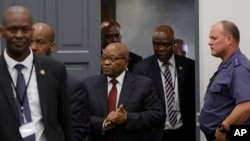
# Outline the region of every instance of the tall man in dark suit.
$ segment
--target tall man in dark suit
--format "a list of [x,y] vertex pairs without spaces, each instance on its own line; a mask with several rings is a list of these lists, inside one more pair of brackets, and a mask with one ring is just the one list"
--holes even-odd
[[[118,42],[122,42],[122,30],[120,25],[117,21],[111,20],[107,21],[104,21],[101,25],[101,42],[102,50],[105,49],[105,48],[108,44]],[[137,63],[142,60],[142,57],[130,51],[129,52],[129,57],[128,70],[131,71],[132,71],[133,66]]]
[[[89,123],[88,106],[88,100],[85,93],[84,93],[82,85],[82,82],[68,73],[67,75],[67,79],[68,93],[70,97],[70,106],[72,122],[72,137],[73,137],[72,141],[84,141],[87,136]],[[33,30],[32,41],[30,46],[33,51],[37,54],[41,55],[50,56],[52,55],[56,47],[55,36],[54,30],[48,24],[44,23],[35,23],[33,26]]]
[[[3,16],[2,26],[0,29],[2,37],[5,39],[6,47],[0,59],[0,114],[1,112],[0,121],[0,141],[18,141],[32,137],[32,140],[41,141],[71,141],[71,123],[69,107],[69,103],[66,86],[66,79],[67,79],[65,66],[61,63],[50,58],[34,55],[29,46],[30,44],[32,33],[32,27],[33,21],[30,12],[25,8],[21,6],[12,6],[6,10]],[[25,82],[24,96],[19,95],[21,92],[17,86],[17,84],[23,85],[19,81]],[[17,65],[23,67],[21,71],[17,69]]]
[[[108,138],[112,137],[113,141],[149,141],[149,133],[151,128],[158,125],[159,127],[165,118],[164,109],[158,98],[152,83],[151,79],[126,71],[128,63],[129,53],[128,48],[123,43],[110,43],[104,50],[101,58],[101,62],[103,73],[103,75],[94,76],[87,78],[83,81],[89,100],[90,126],[90,132],[88,137],[88,141],[107,141]],[[112,97],[113,93],[113,87],[115,87],[116,93],[116,98]],[[115,81],[118,83],[112,85],[111,81]],[[113,107],[113,110],[108,110]],[[115,99],[110,100],[111,97]]]
[[[157,27],[152,37],[153,48],[155,54],[146,58],[134,66],[133,72],[146,76],[152,79],[158,95],[161,101],[162,105],[164,105],[167,116],[164,123],[162,123],[161,132],[155,129],[152,133],[152,137],[154,141],[158,140],[167,141],[181,141],[184,136],[185,140],[195,141],[195,90],[195,72],[194,61],[190,59],[177,55],[173,55],[174,39],[174,31],[170,26],[162,25]],[[170,121],[171,117],[168,111],[169,105],[173,105],[173,109],[175,110],[175,114],[177,114],[177,123],[172,125]],[[167,95],[169,85],[171,85],[174,92],[174,98],[173,102],[169,102]],[[171,81],[167,80],[165,76],[166,64],[171,73]],[[162,136],[161,140],[158,138]],[[158,133],[164,133],[161,135]]]

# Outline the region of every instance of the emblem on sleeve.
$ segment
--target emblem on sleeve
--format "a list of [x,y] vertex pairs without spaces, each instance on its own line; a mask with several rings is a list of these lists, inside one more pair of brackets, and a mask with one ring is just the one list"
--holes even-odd
[[233,61],[233,66],[234,68],[239,66],[240,64],[241,66],[241,62],[239,58],[235,58]]

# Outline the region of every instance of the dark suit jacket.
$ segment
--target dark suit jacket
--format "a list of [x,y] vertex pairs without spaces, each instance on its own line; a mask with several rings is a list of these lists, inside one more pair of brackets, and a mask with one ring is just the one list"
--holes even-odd
[[[50,57],[36,56],[35,54],[34,59],[39,95],[41,107],[42,117],[42,121],[44,125],[45,131],[45,135],[48,141],[71,141],[71,124],[69,106],[69,99],[67,94],[66,81],[66,70],[63,64],[51,59]],[[0,141],[19,141],[19,120],[18,111],[15,100],[14,94],[12,88],[11,80],[7,66],[3,56],[1,56],[0,59],[0,114],[1,112],[0,121]],[[45,74],[40,73],[41,69],[45,71]]]
[[[177,55],[175,55],[175,59],[178,83],[179,99],[181,115],[182,115],[183,127],[185,131],[186,134],[185,139],[191,140],[194,141],[195,139],[195,129],[196,125],[195,120],[196,116],[195,115],[195,73],[194,60]],[[165,99],[164,95],[164,91],[161,77],[161,73],[160,68],[158,64],[157,57],[153,55],[146,58],[134,66],[133,72],[146,76],[152,79],[154,85],[157,90],[157,93],[161,101],[161,102],[164,106],[166,108],[164,99]]]
[[72,137],[73,137],[72,141],[84,141],[87,136],[88,132],[89,124],[88,105],[88,99],[86,93],[84,93],[84,90],[82,85],[82,81],[79,80],[72,76],[73,75],[68,74],[67,82],[68,88],[68,93],[70,97],[70,105],[72,124]]
[[[152,81],[148,78],[127,72],[126,72],[120,95],[118,105],[123,104],[125,109],[127,112],[127,122],[112,129],[115,133],[115,141],[148,141],[150,128],[159,125],[165,118],[164,110],[163,109],[152,85]],[[89,102],[90,124],[90,132],[88,137],[88,141],[104,141],[106,134],[102,129],[104,120],[108,114],[108,102],[107,104],[108,90],[107,77],[104,75],[99,75],[88,78],[83,81],[86,91],[88,95]]]
[[128,66],[128,70],[131,71],[132,71],[134,65],[143,59],[142,58],[142,57],[132,52],[129,52],[129,56],[130,58]]

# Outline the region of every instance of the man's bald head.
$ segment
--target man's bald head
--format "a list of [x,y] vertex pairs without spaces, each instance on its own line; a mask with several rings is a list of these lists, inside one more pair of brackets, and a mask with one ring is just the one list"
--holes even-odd
[[21,6],[13,6],[9,8],[4,12],[4,13],[2,21],[2,27],[0,27],[0,32],[3,38],[5,39],[6,49],[7,54],[12,58],[18,61],[22,61],[29,55],[30,51],[29,47],[30,45],[32,34],[32,25],[33,23],[32,16],[29,11],[29,10]]
[[53,54],[54,50],[55,50],[56,44],[54,40],[55,40],[55,33],[52,27],[45,23],[35,23],[33,26],[33,30],[32,41],[31,46],[30,46],[34,53],[41,55],[45,55],[49,56]]
[[174,39],[174,32],[172,28],[170,26],[166,25],[159,25],[155,30],[152,36],[152,40],[154,52],[158,59],[162,62],[167,62],[171,57],[173,53]]
[[115,42],[117,43],[112,43],[108,45],[105,49],[106,50],[112,50],[112,51],[117,53],[117,55],[119,55],[125,58],[129,59],[129,51],[128,47],[124,44],[119,42]]
[[167,36],[167,37],[169,40],[169,42],[174,42],[174,32],[172,28],[170,26],[166,25],[160,25],[162,26],[158,26],[155,30],[155,32],[153,34],[152,39],[155,40],[159,38],[159,35],[163,34],[163,35]]
[[35,32],[37,32],[46,34],[47,37],[50,42],[54,42],[55,38],[55,33],[52,27],[49,25],[45,23],[35,23],[33,26],[34,33]]
[[24,16],[22,17],[28,18],[29,24],[32,25],[33,23],[33,21],[31,13],[30,14],[29,10],[22,6],[16,5],[18,6],[13,6],[7,9],[4,14],[3,17],[2,22],[2,26],[5,27],[7,22],[11,19],[13,19],[19,16]]
[[110,77],[115,78],[121,74],[121,73],[125,71],[128,65],[129,53],[128,47],[125,44],[117,42],[116,43],[112,43],[107,46],[106,47],[103,51],[102,57],[102,61],[101,65],[102,65],[103,74],[104,74]]

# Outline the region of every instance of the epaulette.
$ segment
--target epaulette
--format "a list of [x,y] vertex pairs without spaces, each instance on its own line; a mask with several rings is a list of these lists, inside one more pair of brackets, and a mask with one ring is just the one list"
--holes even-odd
[[241,64],[241,62],[239,58],[235,58],[232,62],[234,68],[240,66]]

